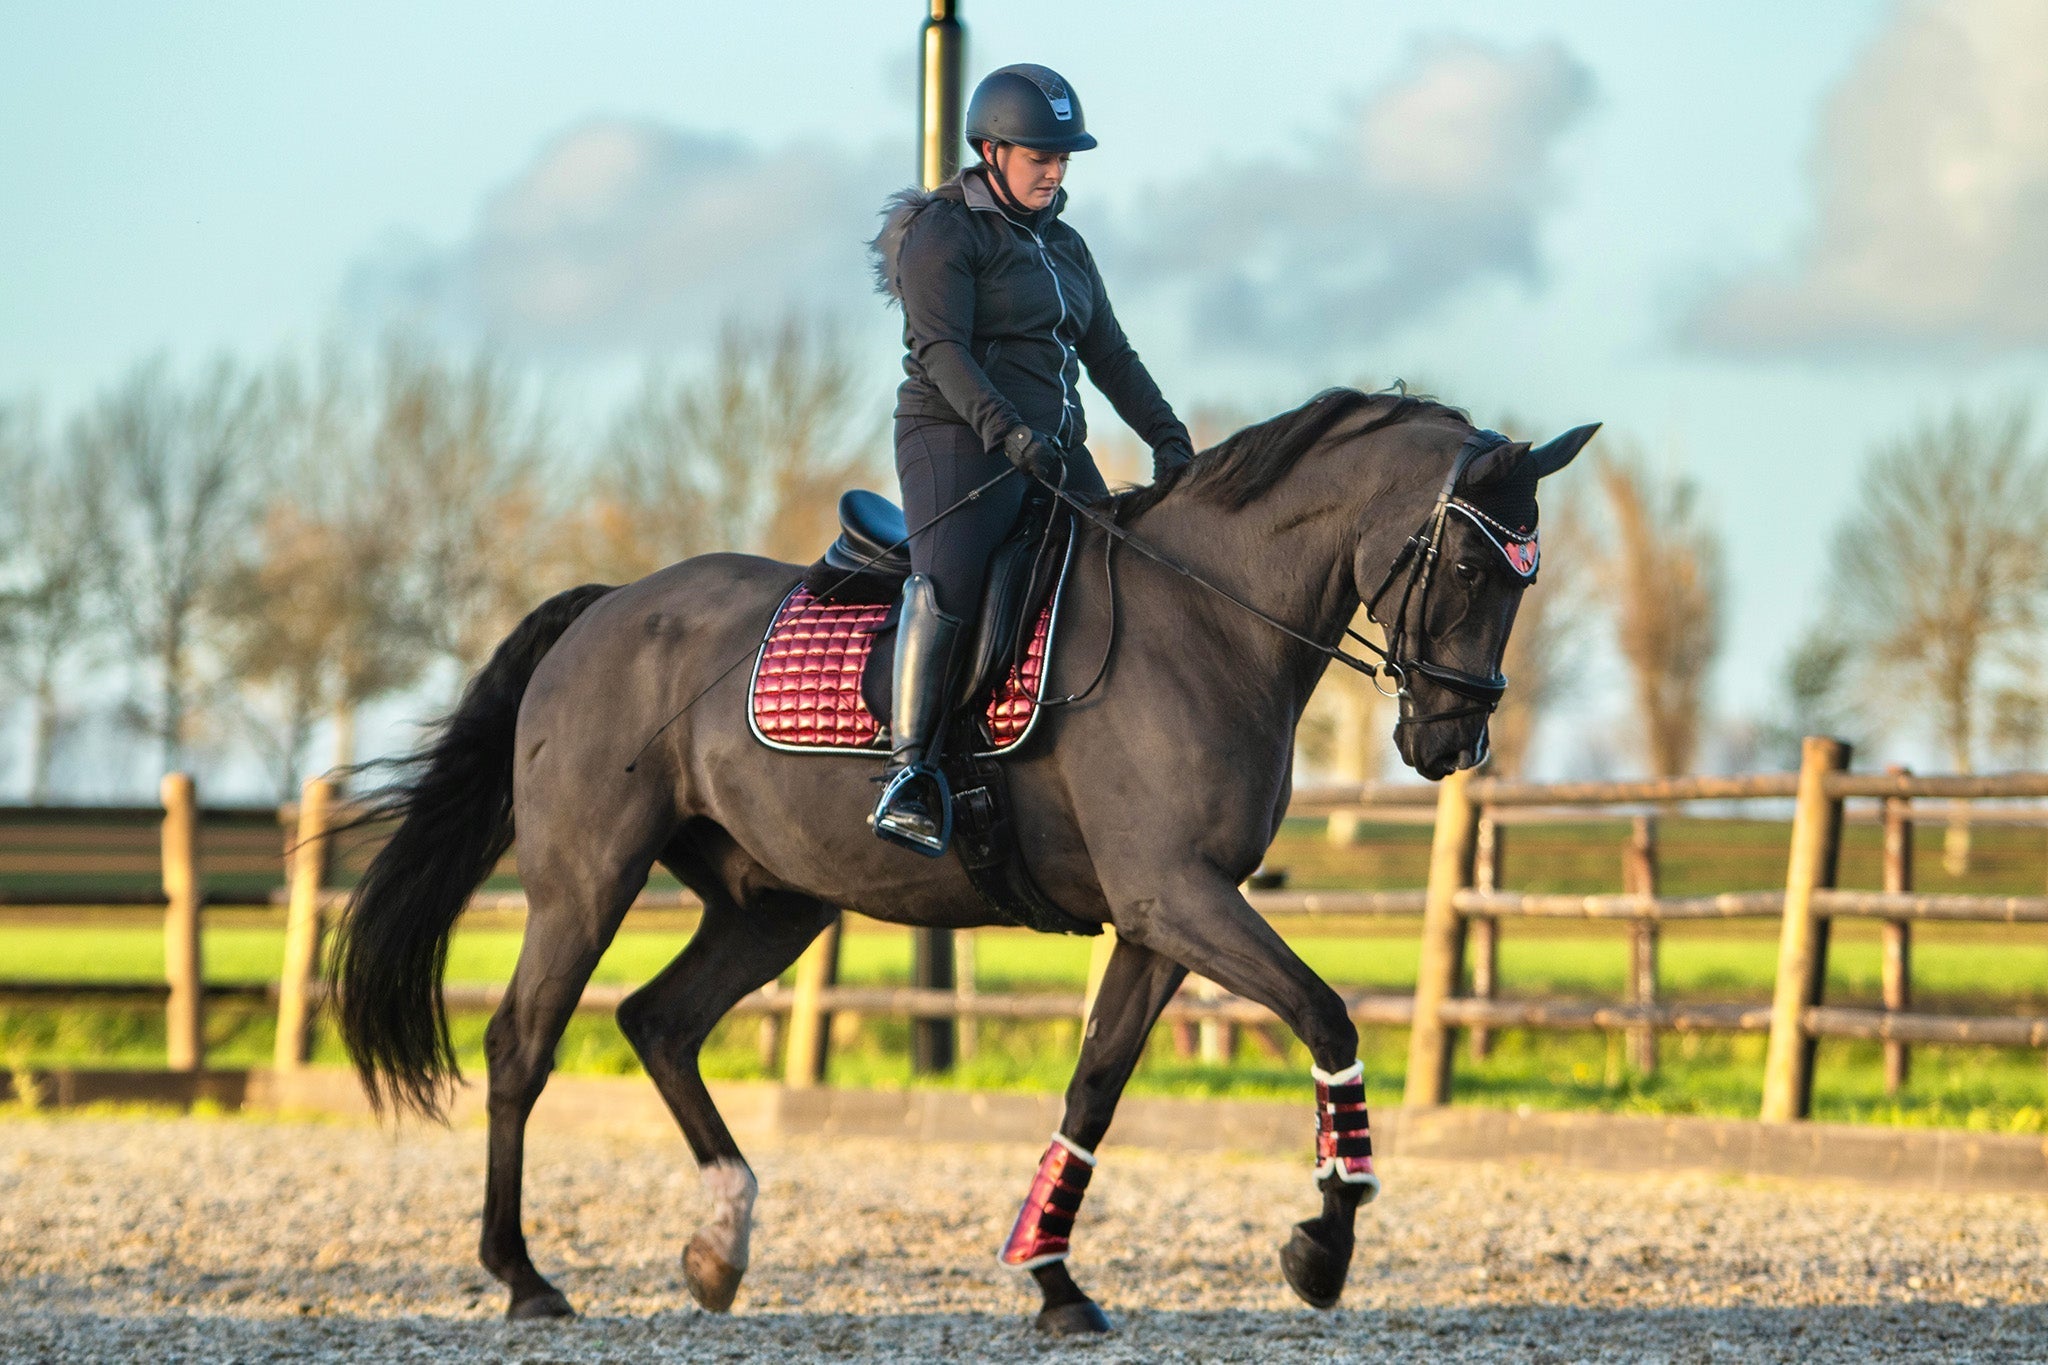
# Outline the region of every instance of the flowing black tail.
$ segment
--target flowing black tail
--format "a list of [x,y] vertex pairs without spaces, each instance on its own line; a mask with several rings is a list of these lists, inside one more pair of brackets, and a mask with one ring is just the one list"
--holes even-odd
[[449,1038],[441,984],[454,923],[471,896],[512,843],[515,828],[512,798],[515,724],[521,699],[539,661],[582,612],[612,588],[587,584],[549,598],[518,625],[469,684],[455,710],[435,725],[428,743],[398,763],[400,776],[377,793],[350,825],[399,823],[349,897],[329,967],[341,1033],[373,1106],[381,1113],[386,1102],[436,1119],[460,1074]]

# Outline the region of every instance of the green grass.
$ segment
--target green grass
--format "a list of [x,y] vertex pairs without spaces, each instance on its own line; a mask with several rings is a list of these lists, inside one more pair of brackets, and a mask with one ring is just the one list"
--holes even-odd
[[[1462,1103],[1618,1112],[1752,1116],[1760,1103],[1762,1037],[1665,1036],[1657,1076],[1635,1077],[1623,1063],[1619,1037],[1506,1030],[1485,1063],[1459,1052],[1454,1093]],[[1819,1048],[1814,1116],[1832,1120],[2048,1133],[2042,1054],[2025,1049],[1915,1048],[1913,1080],[1896,1102],[1884,1096],[1879,1045],[1828,1041]],[[2048,934],[2022,927],[1941,925],[1916,929],[1913,984],[1920,1007],[1954,1013],[2048,1013]],[[0,918],[0,979],[160,980],[161,926],[147,914],[59,924]],[[154,1009],[66,1007],[0,1010],[0,1064],[160,1067],[164,1022]],[[1620,999],[1627,949],[1621,927],[1513,920],[1504,927],[1500,956],[1504,995]],[[1775,969],[1775,922],[1668,927],[1663,938],[1660,989],[1674,1001],[1768,1001]],[[1768,822],[1667,821],[1660,841],[1665,890],[1674,895],[1781,883],[1785,826]],[[1279,923],[1309,965],[1341,988],[1400,994],[1412,989],[1418,951],[1414,920]],[[1131,1084],[1133,1093],[1302,1098],[1308,1057],[1291,1038],[1275,1058],[1248,1035],[1230,1066],[1183,1061],[1165,1027],[1158,1030]],[[1269,862],[1289,868],[1294,886],[1418,885],[1428,847],[1424,827],[1386,827],[1365,847],[1334,847],[1309,822],[1290,822]],[[975,1089],[1058,1091],[1065,1087],[1079,1042],[1075,1022],[981,1021],[976,1053],[940,1084]],[[1610,823],[1508,830],[1505,882],[1517,888],[1585,893],[1616,888],[1623,827]],[[976,937],[977,978],[984,991],[1079,990],[1086,973],[1088,942],[986,930]],[[1923,889],[2020,893],[2040,890],[2048,832],[1989,827],[1979,830],[1975,866],[1964,879],[1940,873],[1938,828],[1919,831]],[[835,1085],[910,1086],[906,1020],[841,1020],[829,1072]],[[274,980],[283,942],[276,915],[218,913],[205,944],[208,980],[239,984]],[[1836,927],[1826,997],[1836,1004],[1874,1004],[1880,985],[1876,927],[1848,920]],[[858,921],[845,937],[840,978],[850,985],[904,982],[911,964],[908,933]],[[684,945],[688,928],[671,915],[655,930],[623,931],[593,976],[599,984],[634,985],[651,977]],[[268,1063],[273,1021],[263,1006],[224,1004],[209,1010],[209,1055],[222,1067]],[[488,915],[452,942],[449,981],[505,981],[517,957],[520,932]],[[558,1053],[564,1070],[633,1075],[639,1063],[608,1018],[573,1020]],[[758,1019],[724,1023],[705,1049],[706,1074],[729,1079],[773,1076]],[[1406,1031],[1366,1029],[1360,1047],[1372,1093],[1386,1104],[1401,1092]],[[1849,828],[1842,883],[1876,882],[1876,830]],[[457,1052],[470,1072],[481,1071],[483,1017],[463,1014],[452,1021]],[[315,1061],[344,1060],[330,1031],[316,1032]]]

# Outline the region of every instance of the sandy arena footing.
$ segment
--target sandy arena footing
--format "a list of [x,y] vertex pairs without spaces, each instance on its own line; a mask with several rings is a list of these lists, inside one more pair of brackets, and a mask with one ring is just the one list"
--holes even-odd
[[570,1324],[503,1324],[501,1292],[473,1259],[483,1175],[480,1130],[216,1119],[32,1117],[0,1122],[0,1358],[29,1360],[696,1359],[904,1361],[1085,1354],[1090,1361],[1375,1359],[1684,1360],[2048,1359],[2042,1236],[2048,1198],[1995,1194],[1903,1199],[1877,1188],[1686,1175],[1609,1175],[1524,1163],[1392,1162],[1384,1198],[1360,1215],[1361,1244],[1343,1309],[1320,1315],[1297,1304],[1280,1281],[1274,1254],[1290,1224],[1316,1207],[1302,1162],[1119,1150],[1110,1143],[1076,1233],[1075,1273],[1117,1320],[1117,1336],[1085,1347],[1045,1342],[1028,1331],[1031,1285],[993,1260],[1037,1157],[1037,1148],[784,1137],[752,1144],[762,1185],[752,1267],[732,1317],[710,1317],[689,1305],[677,1257],[705,1204],[681,1140],[644,1129],[537,1131],[529,1150],[527,1224],[536,1260],[585,1315]]

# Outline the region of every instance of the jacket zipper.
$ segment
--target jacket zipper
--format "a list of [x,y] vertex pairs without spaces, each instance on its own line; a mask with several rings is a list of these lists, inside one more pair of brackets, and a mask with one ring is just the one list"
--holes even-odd
[[1062,411],[1059,426],[1053,437],[1056,442],[1063,441],[1070,415],[1071,397],[1065,374],[1071,351],[1058,331],[1068,317],[1063,291],[1056,272],[1051,263],[1042,238],[1038,233],[1027,229],[1037,247],[1043,265],[1051,276],[1061,314],[1055,325],[1053,336],[1062,353],[1059,375],[1062,394]]

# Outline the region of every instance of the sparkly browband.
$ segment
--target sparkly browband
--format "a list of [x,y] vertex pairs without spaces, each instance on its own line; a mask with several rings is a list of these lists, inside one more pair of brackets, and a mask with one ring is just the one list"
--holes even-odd
[[1465,515],[1500,552],[1514,572],[1524,580],[1534,580],[1540,564],[1540,547],[1538,533],[1533,530],[1512,530],[1462,499],[1453,498],[1448,506]]

